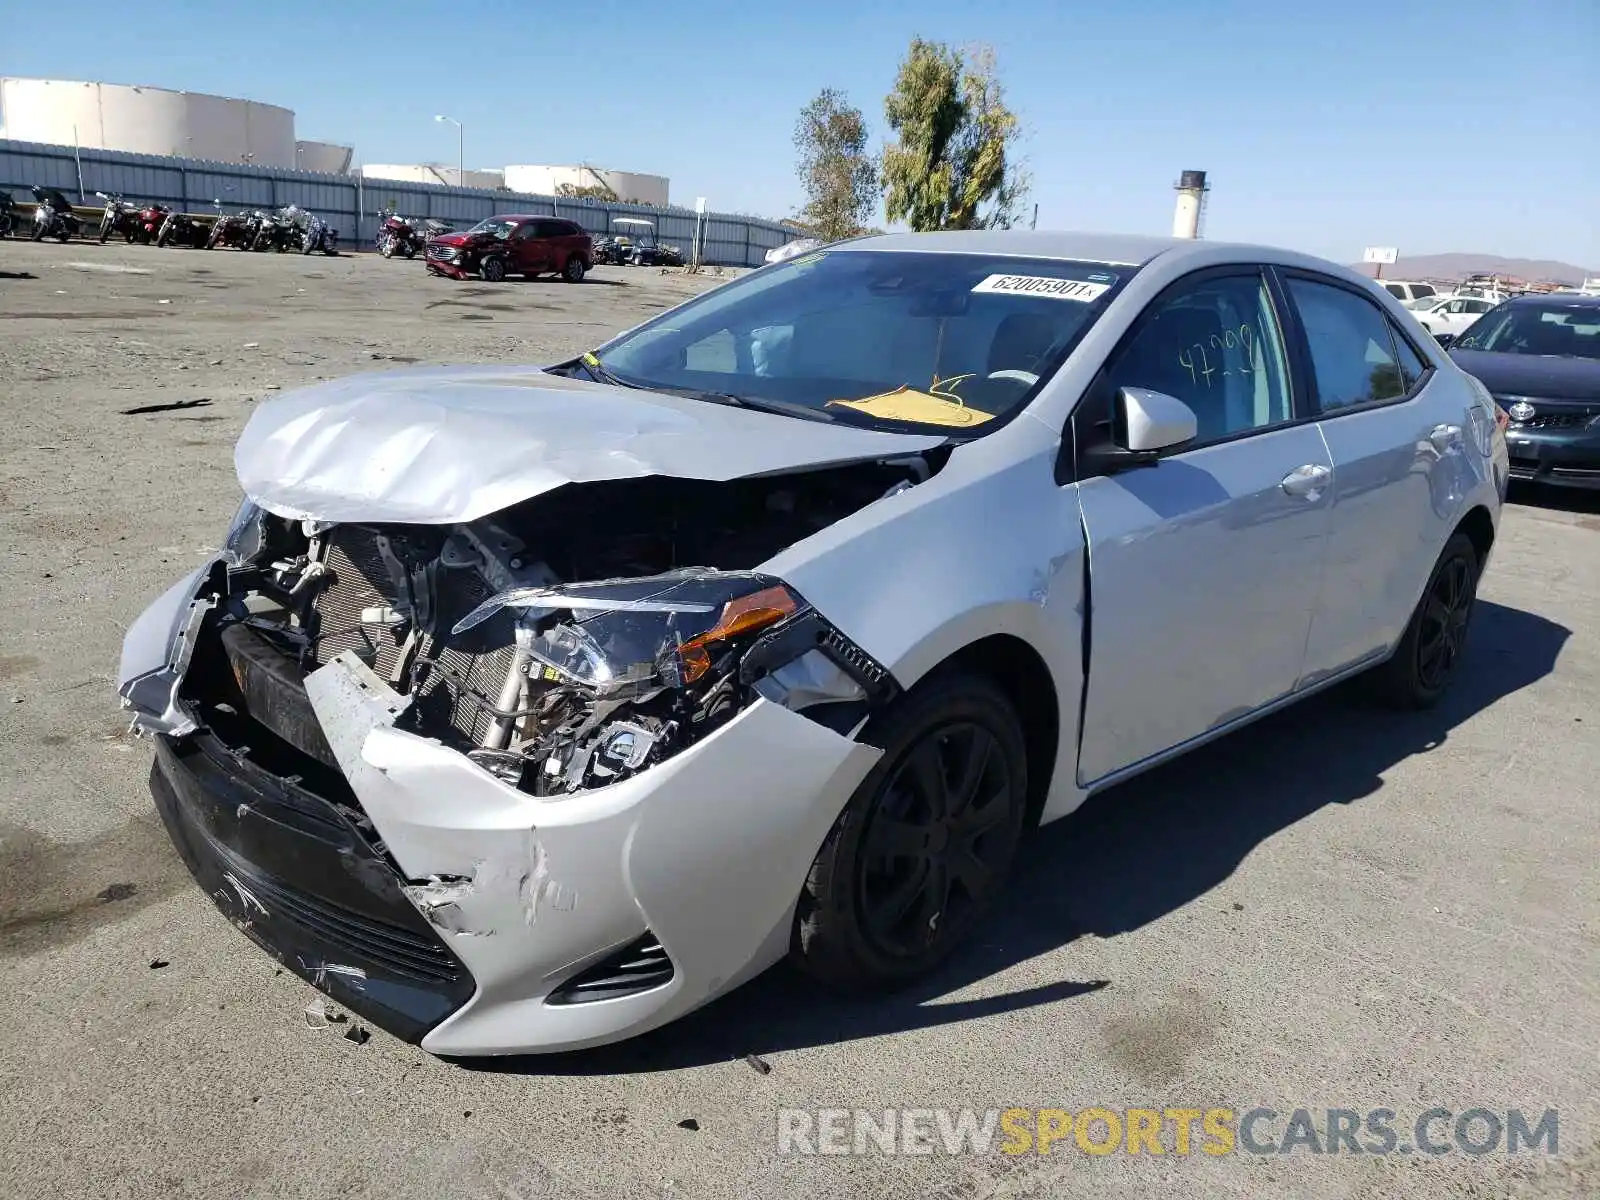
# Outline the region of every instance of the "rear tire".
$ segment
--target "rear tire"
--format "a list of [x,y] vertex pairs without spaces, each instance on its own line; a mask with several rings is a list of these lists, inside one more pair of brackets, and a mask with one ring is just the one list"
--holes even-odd
[[832,987],[848,991],[880,991],[909,983],[935,969],[984,918],[1002,889],[1020,843],[1027,816],[1027,757],[1020,721],[1010,700],[987,678],[950,673],[926,680],[868,727],[865,739],[883,748],[883,756],[850,799],[817,854],[799,900],[790,954],[802,971]]
[[404,258],[409,260],[414,259],[417,251],[415,246],[411,242],[407,241],[401,244],[399,249]]
[[583,259],[576,254],[568,258],[562,269],[562,278],[569,283],[582,283],[586,273],[586,265]]
[[480,267],[480,275],[485,282],[494,283],[504,282],[507,273],[504,259],[496,254],[484,259]]
[[1405,710],[1419,710],[1433,707],[1445,693],[1459,663],[1475,602],[1481,564],[1472,540],[1458,531],[1449,539],[1431,573],[1425,589],[1392,657],[1368,674],[1367,685],[1372,699],[1383,706]]

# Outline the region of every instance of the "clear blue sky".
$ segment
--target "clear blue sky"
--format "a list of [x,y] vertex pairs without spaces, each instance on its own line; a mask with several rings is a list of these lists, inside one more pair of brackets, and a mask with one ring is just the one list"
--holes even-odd
[[0,74],[146,84],[248,97],[295,109],[299,137],[354,143],[360,162],[454,161],[456,131],[431,119],[443,111],[465,122],[467,166],[579,161],[670,176],[675,203],[707,195],[713,208],[782,217],[799,204],[791,136],[797,111],[823,85],[843,88],[883,139],[882,100],[910,37],[993,44],[1010,100],[1024,122],[1041,227],[1168,233],[1177,172],[1198,167],[1211,173],[1207,236],[1283,244],[1350,262],[1366,244],[1398,245],[1403,255],[1462,250],[1563,260],[1600,270],[1600,8],[1594,0],[1345,0],[1309,6],[1290,0],[1129,0],[811,0],[779,7],[743,1],[578,0],[558,5],[482,0],[395,0],[363,4],[278,0],[226,19],[213,1],[174,0],[136,17],[124,2],[74,0],[65,26],[59,5],[11,5],[0,38]]

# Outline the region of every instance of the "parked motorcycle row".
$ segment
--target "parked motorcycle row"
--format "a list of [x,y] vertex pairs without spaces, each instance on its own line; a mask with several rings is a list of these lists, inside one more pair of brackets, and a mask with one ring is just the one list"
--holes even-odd
[[[101,244],[116,236],[130,243],[214,249],[224,246],[241,250],[337,254],[338,233],[324,219],[294,204],[273,210],[250,209],[225,214],[220,201],[213,201],[216,217],[182,213],[155,202],[144,205],[127,200],[121,193],[95,192],[103,206],[95,233]],[[33,185],[34,208],[29,235],[34,242],[52,238],[62,242],[90,234],[71,201],[58,189]],[[23,219],[9,190],[0,189],[0,238],[18,233]]]

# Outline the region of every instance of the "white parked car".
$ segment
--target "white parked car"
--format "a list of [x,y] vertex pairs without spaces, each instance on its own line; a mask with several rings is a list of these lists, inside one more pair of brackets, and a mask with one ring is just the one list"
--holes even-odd
[[1410,302],[1425,300],[1437,295],[1437,289],[1430,283],[1389,280],[1378,280],[1380,286],[1402,303],[1410,307]]
[[1479,317],[1495,308],[1497,304],[1495,300],[1478,296],[1448,296],[1440,299],[1430,306],[1419,306],[1413,310],[1418,322],[1431,333],[1437,335],[1446,334],[1457,336],[1466,331]]
[[820,248],[826,244],[821,238],[805,237],[791,241],[767,251],[764,257],[764,264],[771,264],[785,261]]
[[234,454],[245,499],[218,555],[158,599],[127,631],[118,686],[138,728],[155,735],[154,796],[174,841],[208,898],[292,971],[372,1021],[441,1055],[574,1049],[627,1037],[678,1018],[785,958],[843,990],[892,988],[929,973],[1000,907],[1015,854],[1036,825],[1068,816],[1092,794],[1340,681],[1362,674],[1383,701],[1412,709],[1437,702],[1454,678],[1499,517],[1509,460],[1493,400],[1392,299],[1350,270],[1294,252],[1207,241],[990,231],[874,236],[741,276],[567,362],[541,366],[432,367],[363,374],[294,392],[256,408]]

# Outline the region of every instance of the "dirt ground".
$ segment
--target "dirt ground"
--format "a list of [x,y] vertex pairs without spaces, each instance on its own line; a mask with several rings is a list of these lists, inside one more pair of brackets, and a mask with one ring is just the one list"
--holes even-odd
[[[1408,719],[1368,713],[1337,694],[1290,711],[1103,797],[1037,839],[1002,920],[942,976],[908,996],[850,1005],[817,994],[780,970],[657,1035],[595,1053],[467,1066],[443,1063],[378,1032],[363,1046],[303,1020],[313,990],[278,970],[210,907],[170,849],[145,789],[150,748],[127,736],[112,688],[122,631],[145,603],[213,550],[238,500],[230,449],[254,406],[297,384],[412,362],[550,360],[588,347],[719,280],[606,267],[587,283],[464,284],[428,278],[417,262],[0,242],[0,971],[10,1002],[0,1033],[0,1194],[10,1196],[701,1197],[1299,1196],[1303,1197],[1590,1196],[1600,1192],[1600,746],[1600,517],[1595,503],[1540,497],[1508,510],[1461,680],[1439,711]],[[1429,1108],[1560,1110],[1560,1154],[1089,1156],[1066,1144],[1050,1156],[797,1158],[778,1152],[779,1108],[1207,1106],[1397,1109],[1403,1122]]]

